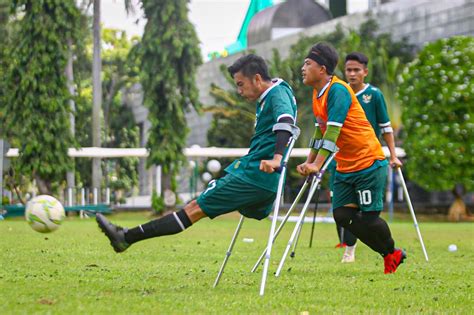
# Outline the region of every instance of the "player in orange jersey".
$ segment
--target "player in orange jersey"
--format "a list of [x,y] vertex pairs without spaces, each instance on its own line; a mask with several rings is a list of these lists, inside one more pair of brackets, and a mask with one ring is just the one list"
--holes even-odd
[[326,43],[317,43],[311,49],[303,64],[302,70],[303,84],[314,87],[313,96],[313,112],[317,121],[316,128],[311,144],[311,151],[307,159],[304,163],[297,166],[297,170],[302,176],[307,176],[313,173],[318,173],[324,162],[331,152],[337,152],[335,156],[337,167],[334,177],[334,193],[332,201],[334,218],[338,224],[351,232],[364,243],[384,257],[384,273],[393,273],[406,257],[405,252],[394,247],[395,243],[387,223],[379,216],[382,210],[388,163],[383,153],[382,148],[363,110],[350,86],[333,74],[338,62],[338,55],[334,48]]

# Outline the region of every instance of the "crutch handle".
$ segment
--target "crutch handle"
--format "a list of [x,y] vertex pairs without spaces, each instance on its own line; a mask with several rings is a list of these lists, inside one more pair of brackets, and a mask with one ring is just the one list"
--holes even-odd
[[274,169],[275,172],[281,174],[283,170],[287,165],[286,166],[286,162],[283,162],[280,166]]
[[316,173],[312,173],[307,176],[306,180],[308,183],[313,181],[313,178],[316,177],[316,179],[321,180],[323,175],[324,175],[325,171],[325,169],[321,169],[320,171]]

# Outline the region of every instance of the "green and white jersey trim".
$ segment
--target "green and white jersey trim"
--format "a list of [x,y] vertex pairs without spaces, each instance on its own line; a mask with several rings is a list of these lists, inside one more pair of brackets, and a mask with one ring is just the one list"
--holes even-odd
[[[272,89],[277,86],[283,82],[283,79],[277,78],[273,79],[272,80],[273,85],[268,88],[268,89],[264,91],[258,99],[258,102],[261,103]],[[262,106],[264,103],[261,104],[261,105]]]
[[277,121],[278,121],[282,118],[287,117],[291,118],[293,121],[293,123],[295,123],[295,119],[292,115],[288,114],[283,114],[279,116],[278,115]]
[[364,85],[363,89],[359,91],[355,94],[359,102],[363,108],[366,114],[366,116],[373,128],[378,138],[382,133],[393,133],[390,120],[388,115],[387,106],[385,100],[381,91],[377,88],[368,83]]
[[379,123],[380,131],[381,129],[382,134],[387,133],[393,133],[393,128],[391,127],[391,123],[390,121],[386,123]]
[[328,121],[327,124],[328,125],[332,125],[338,127],[342,127],[343,125],[343,123],[336,122],[332,121]]
[[332,80],[332,76],[330,80],[321,90],[320,92],[319,90],[318,97],[319,99],[324,93],[329,86]]
[[370,84],[365,84],[363,89],[359,91],[356,93],[355,94],[356,98],[357,97],[361,94],[365,92],[370,86]]

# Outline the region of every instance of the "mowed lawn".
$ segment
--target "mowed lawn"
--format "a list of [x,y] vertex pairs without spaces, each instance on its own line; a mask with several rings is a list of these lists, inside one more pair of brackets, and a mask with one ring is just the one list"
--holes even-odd
[[[419,222],[430,259],[429,263],[425,261],[413,224],[409,221],[397,221],[390,224],[397,245],[407,249],[408,258],[395,274],[383,275],[383,259],[360,243],[357,249],[356,262],[352,264],[340,264],[342,250],[334,248],[337,238],[334,224],[317,223],[313,248],[308,247],[311,224],[304,225],[295,259],[288,258],[281,276],[277,278],[273,276],[294,224],[289,222],[274,246],[265,296],[259,296],[261,267],[256,274],[249,271],[267,243],[270,221],[246,220],[218,288],[212,286],[238,221],[238,216],[232,215],[212,221],[206,218],[182,234],[149,240],[134,245],[124,254],[115,254],[93,219],[67,218],[59,230],[50,234],[35,233],[22,219],[10,219],[0,222],[0,244],[1,256],[0,281],[1,295],[0,314],[29,314],[33,313],[66,314],[179,314],[187,313],[208,314],[361,314],[400,314],[417,313],[440,314],[474,314],[474,223]],[[146,213],[134,214],[121,214],[110,216],[111,221],[127,226],[134,226],[149,219]],[[449,244],[457,244],[457,252],[448,252]],[[243,242],[246,237],[254,242]]]

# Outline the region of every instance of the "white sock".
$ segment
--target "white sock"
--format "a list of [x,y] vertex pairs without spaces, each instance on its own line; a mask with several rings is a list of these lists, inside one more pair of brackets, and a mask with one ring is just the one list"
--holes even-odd
[[352,256],[353,254],[354,256],[356,246],[358,245],[356,244],[352,245],[354,246],[346,246],[345,253]]

